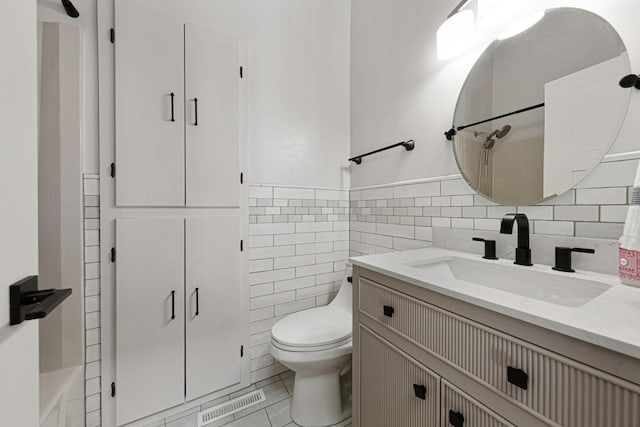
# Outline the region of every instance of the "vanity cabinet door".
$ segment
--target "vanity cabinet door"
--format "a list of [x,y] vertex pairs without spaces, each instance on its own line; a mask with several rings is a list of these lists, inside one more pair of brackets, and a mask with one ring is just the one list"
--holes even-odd
[[640,426],[640,387],[557,354],[390,289],[361,277],[358,282],[359,290],[358,306],[361,314],[382,324],[397,334],[413,341],[429,352],[487,386],[545,422],[566,427],[621,427]]
[[360,324],[359,328],[360,346],[360,425],[364,427],[437,427],[439,422],[440,380],[437,375],[421,365]]
[[442,379],[441,404],[442,409],[441,416],[441,427],[514,427],[514,425],[505,420],[483,405],[461,391],[451,384]]

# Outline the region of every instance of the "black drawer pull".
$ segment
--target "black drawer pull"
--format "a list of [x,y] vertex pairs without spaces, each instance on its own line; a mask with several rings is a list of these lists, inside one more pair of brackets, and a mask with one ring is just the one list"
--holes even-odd
[[174,101],[175,95],[172,91],[170,94],[171,102],[171,117],[170,121],[173,122],[175,122],[174,105]]
[[171,292],[171,305],[172,309],[171,320],[175,319],[175,292],[173,289]]
[[413,386],[414,392],[416,397],[423,400],[426,400],[426,387],[423,385],[413,384]]
[[507,376],[508,382],[524,390],[528,390],[528,374],[522,370],[509,366],[507,368]]
[[196,306],[196,310],[195,315],[198,316],[199,314],[199,288],[195,288]]
[[393,317],[394,311],[395,311],[393,307],[385,305],[383,308],[383,312],[386,317]]
[[463,414],[459,412],[455,412],[451,409],[449,412],[449,423],[455,427],[463,427],[464,425],[464,419],[465,421]]
[[194,126],[198,126],[198,97],[194,98],[195,114],[195,119]]

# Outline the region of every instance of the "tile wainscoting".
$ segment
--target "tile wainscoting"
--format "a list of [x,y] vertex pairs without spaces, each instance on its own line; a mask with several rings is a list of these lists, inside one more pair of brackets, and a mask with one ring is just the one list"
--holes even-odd
[[[274,360],[269,353],[270,331],[273,324],[286,315],[305,309],[327,304],[333,297],[341,284],[344,268],[349,252],[349,190],[290,187],[254,184],[249,186],[249,219],[250,224],[249,251],[250,320],[251,346],[249,353],[251,360],[251,383],[257,383],[288,370]],[[101,426],[101,356],[100,301],[100,211],[99,175],[84,174],[85,309],[85,383],[86,427],[97,427]],[[212,404],[202,404],[203,408]]]
[[302,310],[327,304],[339,289],[349,251],[349,190],[337,190],[261,185],[250,185],[249,192],[250,249],[249,257],[251,358],[252,383],[286,371],[285,367],[274,361],[269,352],[271,327],[284,316]]
[[[431,246],[434,241],[434,229],[439,237],[446,229],[462,235],[461,230],[473,230],[482,235],[499,230],[501,218],[507,213],[514,212],[526,213],[531,223],[532,239],[544,236],[553,241],[565,241],[569,238],[586,239],[605,239],[611,241],[605,245],[609,253],[622,232],[638,161],[618,156],[608,156],[586,179],[573,189],[550,201],[534,206],[506,206],[498,205],[484,198],[471,189],[460,175],[435,178],[408,183],[400,183],[350,190],[350,255],[354,256],[399,250],[413,249]],[[482,250],[468,242],[469,251]],[[613,271],[609,265],[605,271],[613,272],[618,265],[614,260]]]

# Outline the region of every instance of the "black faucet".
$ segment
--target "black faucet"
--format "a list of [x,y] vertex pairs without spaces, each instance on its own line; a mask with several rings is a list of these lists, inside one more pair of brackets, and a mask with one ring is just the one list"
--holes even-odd
[[512,234],[514,221],[517,222],[518,230],[518,247],[516,248],[515,265],[532,266],[531,259],[531,254],[529,234],[529,222],[527,216],[524,214],[519,213],[517,214],[508,214],[502,219],[500,233],[505,234]]

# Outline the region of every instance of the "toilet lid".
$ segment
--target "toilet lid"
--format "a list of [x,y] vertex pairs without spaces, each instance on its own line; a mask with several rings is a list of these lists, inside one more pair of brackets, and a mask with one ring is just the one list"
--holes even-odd
[[273,340],[283,345],[291,347],[327,347],[340,344],[352,336],[352,322],[351,313],[337,307],[325,306],[302,311],[288,316],[276,323],[272,329],[272,336]]

